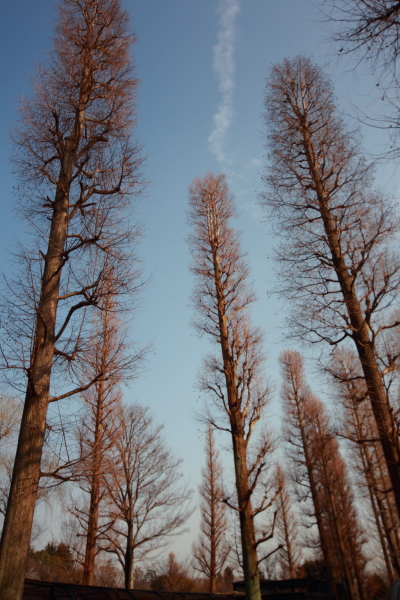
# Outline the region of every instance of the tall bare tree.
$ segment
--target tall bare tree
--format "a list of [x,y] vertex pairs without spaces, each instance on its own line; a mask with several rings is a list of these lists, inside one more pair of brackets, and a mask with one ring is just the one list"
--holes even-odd
[[334,568],[334,561],[329,544],[328,535],[323,518],[323,511],[322,500],[318,492],[318,484],[312,452],[312,435],[310,431],[310,423],[308,407],[312,395],[305,378],[302,357],[295,351],[285,351],[280,358],[284,382],[281,393],[284,406],[284,437],[287,443],[286,449],[290,462],[291,476],[295,486],[296,494],[305,514],[307,530],[310,530],[313,524],[317,525],[319,540],[312,542],[312,546],[320,548],[330,585],[332,595],[337,599],[337,592]]
[[148,409],[135,405],[124,407],[119,414],[117,428],[120,433],[113,446],[114,468],[105,475],[106,487],[109,499],[108,508],[108,517],[112,524],[103,534],[102,548],[116,555],[125,573],[125,587],[132,590],[134,586],[134,571],[136,564],[147,555],[166,546],[172,537],[179,534],[191,512],[188,505],[192,493],[182,482],[182,475],[179,469],[180,460],[175,460],[161,436],[162,426],[155,426]]
[[264,202],[271,207],[271,214],[281,234],[281,244],[278,254],[284,293],[292,302],[291,333],[313,342],[323,341],[335,346],[346,339],[354,343],[362,368],[396,500],[397,509],[400,513],[400,448],[396,425],[385,387],[384,373],[377,350],[380,334],[386,330],[400,327],[398,317],[392,314],[400,284],[400,263],[389,247],[390,241],[399,229],[399,217],[380,194],[372,189],[371,168],[361,156],[357,137],[349,132],[335,107],[330,83],[319,67],[306,58],[298,57],[273,67],[269,80],[266,102],[269,133],[270,163],[268,177],[269,191],[264,194]]
[[[315,521],[318,529],[320,545],[333,595],[337,596],[337,581],[343,581],[350,598],[363,598],[362,573],[365,562],[362,553],[362,533],[354,507],[345,464],[340,454],[337,442],[331,430],[326,412],[320,400],[313,396],[305,379],[302,357],[296,351],[285,351],[281,357],[284,380],[282,393],[285,409],[285,434],[288,452],[293,467],[292,476],[296,485],[298,498],[303,503],[311,520],[308,527]],[[312,500],[312,510],[308,511],[307,500]]]
[[376,83],[371,92],[372,96],[376,92],[376,103],[374,113],[364,111],[354,106],[363,122],[373,127],[386,130],[391,142],[384,154],[386,158],[398,158],[400,133],[398,116],[400,107],[399,82],[400,18],[400,5],[398,0],[324,0],[323,7],[333,41],[337,42],[340,54],[349,55],[356,59],[356,65],[369,66],[371,70]]
[[222,573],[230,552],[230,548],[226,539],[228,524],[226,516],[226,506],[223,502],[224,496],[222,486],[222,466],[219,459],[219,454],[215,446],[212,426],[210,424],[207,429],[206,452],[206,466],[203,470],[203,481],[200,488],[201,502],[201,534],[199,540],[193,546],[194,568],[205,575],[208,580],[208,592],[217,593],[217,579]]
[[275,475],[275,484],[278,489],[277,501],[276,537],[280,547],[277,554],[277,559],[279,563],[281,577],[284,579],[292,579],[296,578],[301,559],[301,553],[298,541],[298,532],[297,523],[292,508],[292,503],[286,481],[286,476],[281,466],[277,464]]
[[[240,250],[237,232],[229,224],[235,213],[234,200],[229,191],[224,175],[215,176],[208,174],[202,179],[195,179],[190,188],[190,206],[189,221],[193,229],[189,240],[193,258],[192,270],[196,277],[194,301],[197,310],[196,327],[200,333],[208,335],[219,348],[219,355],[210,355],[205,360],[203,373],[199,381],[200,388],[210,395],[214,403],[214,411],[210,411],[206,419],[210,424],[231,434],[236,486],[237,504],[233,505],[226,499],[239,513],[246,596],[248,600],[260,600],[258,565],[261,559],[257,554],[257,548],[272,536],[270,528],[262,528],[257,538],[256,533],[257,519],[271,504],[265,480],[267,455],[271,448],[271,440],[264,430],[255,442],[251,437],[261,418],[268,399],[268,389],[262,378],[263,370],[262,333],[250,324],[249,306],[255,298],[248,285],[248,270]],[[223,418],[218,419],[218,412]]]
[[[22,104],[20,124],[14,138],[17,148],[16,162],[23,188],[21,209],[37,236],[37,255],[32,263],[40,274],[36,279],[39,286],[31,296],[30,315],[33,335],[25,367],[27,381],[24,411],[0,550],[0,596],[6,600],[18,600],[21,596],[32,520],[38,484],[48,405],[51,399],[50,380],[55,357],[71,362],[77,355],[80,326],[78,312],[96,305],[106,291],[104,285],[111,263],[117,272],[127,255],[126,247],[130,237],[126,222],[126,208],[138,178],[139,152],[129,143],[133,120],[133,93],[136,83],[131,74],[130,46],[133,39],[128,30],[128,19],[118,0],[65,0],[59,4],[53,51],[45,66],[38,70],[33,95]],[[7,366],[12,367],[20,358],[9,343]],[[52,398],[57,400],[70,395],[76,390],[71,389]]]
[[1,394],[0,399],[0,515],[4,515],[6,511],[7,501],[11,479],[13,459],[12,459],[18,433],[19,424],[21,419],[21,405],[12,397],[6,394]]
[[357,357],[350,351],[336,351],[329,369],[335,380],[339,394],[339,399],[344,407],[344,422],[345,428],[341,428],[341,435],[350,441],[356,467],[360,475],[361,487],[365,489],[368,500],[369,499],[374,522],[380,543],[389,581],[393,582],[400,574],[400,566],[399,562],[400,552],[400,528],[393,495],[388,474],[371,409],[368,402],[368,395]]
[[312,441],[312,455],[321,503],[323,510],[323,518],[328,536],[328,541],[331,551],[334,556],[336,571],[345,585],[349,598],[358,599],[364,599],[364,588],[363,584],[365,567],[366,562],[362,550],[362,546],[364,539],[364,533],[360,526],[359,520],[354,504],[354,499],[349,480],[347,467],[340,453],[339,448],[326,413],[321,402],[314,398],[309,407]]
[[[85,557],[83,567],[83,584],[94,585],[94,576],[95,558],[99,551],[98,538],[109,524],[106,520],[100,527],[100,507],[105,504],[106,489],[104,478],[109,471],[115,468],[112,452],[119,434],[118,415],[121,409],[121,394],[120,385],[132,379],[137,373],[144,356],[145,350],[134,353],[130,352],[127,343],[127,323],[122,320],[122,316],[115,313],[118,309],[118,300],[109,290],[110,294],[106,296],[100,312],[95,319],[96,344],[86,354],[83,376],[85,380],[93,380],[100,374],[96,383],[83,393],[85,409],[78,433],[78,438],[80,449],[78,462],[75,471],[75,479],[78,479],[80,488],[89,495],[89,506],[75,512],[86,534]],[[114,280],[110,279],[109,286],[113,286]]]

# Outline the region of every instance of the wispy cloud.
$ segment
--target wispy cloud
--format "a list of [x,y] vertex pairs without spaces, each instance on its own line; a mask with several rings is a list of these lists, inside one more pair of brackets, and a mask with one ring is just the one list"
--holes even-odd
[[232,121],[233,113],[233,95],[235,84],[235,67],[234,52],[235,30],[235,19],[240,10],[240,4],[239,0],[220,0],[218,8],[220,28],[218,34],[218,41],[213,50],[214,54],[213,67],[218,79],[218,84],[222,97],[216,113],[213,118],[214,122],[214,128],[208,139],[210,152],[216,157],[218,161],[225,164],[230,162],[225,152],[225,140],[227,131]]

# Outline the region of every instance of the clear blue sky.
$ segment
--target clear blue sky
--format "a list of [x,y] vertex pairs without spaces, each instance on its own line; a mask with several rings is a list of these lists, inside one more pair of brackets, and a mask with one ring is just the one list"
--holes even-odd
[[[363,106],[369,104],[374,83],[365,73],[355,77],[348,65],[337,61],[324,41],[326,34],[319,20],[318,1],[302,0],[122,0],[131,15],[132,27],[138,38],[133,50],[140,86],[137,99],[138,115],[137,135],[147,156],[145,176],[149,183],[146,194],[137,205],[138,218],[145,223],[145,237],[139,249],[151,281],[135,320],[135,335],[140,345],[154,341],[154,353],[149,357],[146,374],[127,391],[126,396],[151,407],[157,419],[165,424],[166,438],[177,454],[184,458],[184,470],[193,487],[197,487],[203,461],[203,439],[194,418],[195,411],[201,408],[201,400],[194,389],[195,378],[208,344],[197,338],[190,326],[191,316],[190,295],[194,282],[188,270],[189,254],[185,241],[188,231],[186,224],[187,191],[192,179],[209,171],[226,173],[240,213],[237,225],[243,232],[242,244],[250,262],[258,300],[254,310],[254,319],[266,332],[267,370],[272,382],[279,383],[277,356],[282,348],[284,309],[278,299],[269,297],[274,278],[270,258],[274,243],[257,202],[257,193],[262,190],[261,174],[265,160],[262,117],[265,80],[270,64],[298,54],[310,54],[322,64],[330,64],[340,103],[349,111],[350,101]],[[4,0],[0,10],[1,93],[0,98],[0,144],[1,268],[8,270],[7,251],[22,235],[21,224],[13,215],[13,187],[15,183],[8,160],[12,148],[8,140],[20,96],[27,93],[35,66],[51,48],[52,23],[54,4],[52,0]],[[222,35],[230,60],[218,70],[212,67],[218,35]],[[386,139],[375,132],[366,131],[366,147],[372,153]],[[387,168],[379,176],[389,190],[396,190],[398,178]],[[214,136],[214,144],[211,148],[209,139],[217,123],[221,126],[221,136]],[[224,97],[219,86],[224,80],[227,90]],[[279,411],[277,402],[271,412]]]

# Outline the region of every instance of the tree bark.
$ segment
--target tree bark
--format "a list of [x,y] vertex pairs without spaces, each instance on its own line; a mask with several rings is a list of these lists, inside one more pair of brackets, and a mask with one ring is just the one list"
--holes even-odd
[[[110,247],[120,241],[119,256],[124,257],[124,241],[130,237],[128,232],[117,231],[112,216],[119,212],[118,225],[122,222],[121,209],[129,203],[123,199],[136,184],[139,161],[129,141],[132,122],[132,93],[136,83],[130,76],[130,45],[134,38],[127,33],[127,15],[121,8],[118,0],[71,0],[60,3],[52,56],[36,80],[35,93],[23,106],[21,124],[14,138],[21,153],[16,157],[21,181],[28,185],[28,192],[35,191],[23,207],[34,221],[37,215],[37,228],[46,238],[42,259],[40,289],[34,291],[39,299],[33,322],[34,334],[27,378],[25,402],[0,548],[0,597],[4,600],[21,600],[26,562],[40,475],[40,468],[50,393],[50,380],[57,339],[63,335],[75,310],[98,303],[96,291],[105,277],[103,269],[99,269],[94,279],[81,289],[60,296],[61,275],[66,262],[83,249],[94,248],[105,258],[111,257]],[[61,330],[56,333],[58,304],[71,308]],[[42,228],[46,214],[51,222],[49,233]],[[73,306],[68,299],[79,296],[84,299]],[[105,198],[115,199],[117,194],[119,202],[110,202],[104,210]],[[90,211],[83,210],[90,197],[93,201]],[[66,361],[76,357],[66,355]]]
[[125,562],[125,589],[134,589],[134,554],[133,531],[133,526],[132,521],[128,522],[126,547]]
[[55,340],[56,316],[64,249],[68,225],[68,190],[73,167],[73,152],[66,156],[56,193],[47,253],[45,259],[41,293],[37,317],[33,353],[28,375],[27,390],[6,514],[0,546],[0,594],[3,600],[15,600],[22,596],[23,585],[40,474],[40,467],[46,427],[46,418],[49,401],[51,368],[54,354]]
[[239,513],[243,566],[246,596],[247,600],[261,600],[258,566],[257,546],[267,539],[265,533],[257,538],[254,519],[270,506],[265,495],[255,504],[255,492],[265,469],[265,456],[269,450],[269,441],[266,435],[261,436],[259,448],[249,450],[253,429],[262,416],[268,395],[267,388],[262,381],[262,334],[251,325],[248,308],[254,297],[247,282],[248,270],[241,252],[237,234],[230,226],[230,220],[235,214],[234,200],[229,192],[224,175],[207,174],[203,179],[195,179],[190,188],[190,207],[189,221],[195,229],[190,239],[194,261],[191,268],[197,277],[194,299],[198,310],[196,325],[199,331],[210,336],[218,348],[218,356],[206,358],[204,375],[200,380],[200,389],[209,392],[226,419],[222,426],[210,411],[206,420],[209,424],[231,434],[237,502],[232,505],[227,497],[225,502]]
[[[83,570],[83,585],[94,585],[94,572],[98,531],[100,491],[100,473],[101,467],[100,463],[101,459],[100,441],[103,418],[102,412],[104,396],[103,391],[103,381],[100,381],[99,385],[98,400],[96,414],[95,436],[94,441],[94,450],[92,462],[92,472],[88,521],[88,527],[86,539],[86,543],[85,558]],[[103,348],[103,360],[105,353]]]
[[258,568],[258,564],[254,526],[247,462],[247,446],[244,433],[243,418],[240,412],[237,389],[236,372],[234,366],[235,362],[231,354],[226,312],[225,308],[221,283],[222,277],[217,249],[213,249],[214,272],[216,292],[222,356],[225,376],[230,418],[235,475],[240,524],[246,600],[261,600],[261,592]]
[[314,183],[328,244],[331,254],[332,260],[348,314],[353,333],[352,337],[360,360],[370,399],[372,408],[389,473],[398,511],[400,516],[400,452],[396,428],[379,367],[370,334],[368,325],[364,318],[354,285],[354,278],[349,274],[342,251],[337,229],[333,221],[329,206],[329,200],[315,162],[313,148],[306,125],[303,134],[307,159]]

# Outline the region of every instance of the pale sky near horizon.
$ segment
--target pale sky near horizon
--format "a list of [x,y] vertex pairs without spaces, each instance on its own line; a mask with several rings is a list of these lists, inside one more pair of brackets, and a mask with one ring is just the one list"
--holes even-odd
[[[137,136],[147,157],[143,174],[150,184],[137,205],[137,216],[144,224],[145,236],[138,249],[144,263],[146,276],[151,278],[134,319],[134,335],[141,346],[153,341],[154,351],[149,357],[146,372],[124,395],[151,408],[157,421],[165,423],[165,438],[176,453],[184,459],[184,472],[193,488],[197,489],[204,460],[201,428],[193,416],[203,403],[194,387],[202,357],[210,348],[205,340],[199,340],[190,324],[193,314],[190,302],[193,280],[188,268],[190,257],[185,240],[188,233],[186,218],[188,188],[193,178],[202,176],[207,172],[226,173],[231,190],[235,194],[239,216],[236,226],[243,231],[242,246],[247,253],[258,300],[253,310],[254,321],[266,331],[267,374],[275,388],[271,417],[277,428],[279,409],[279,370],[277,357],[283,348],[285,308],[276,296],[271,296],[274,284],[271,256],[275,242],[256,198],[263,187],[261,176],[265,162],[263,108],[265,81],[271,64],[298,54],[310,55],[330,71],[334,79],[339,103],[346,112],[352,113],[351,102],[366,109],[373,98],[374,80],[365,72],[353,73],[351,63],[338,61],[326,39],[327,35],[318,10],[319,0],[122,0],[131,17],[132,29],[139,38],[132,51],[140,83],[137,99],[138,119]],[[53,0],[5,0],[0,10],[1,93],[0,98],[0,204],[1,208],[0,267],[6,271],[11,268],[6,253],[22,235],[21,223],[13,216],[13,186],[17,185],[8,162],[11,152],[9,137],[20,96],[29,93],[29,82],[36,66],[51,48],[52,22],[54,15]],[[398,190],[398,175],[390,165],[378,171],[379,181],[390,194]],[[364,129],[367,152],[376,153],[386,141],[385,133]],[[184,552],[196,532],[197,517],[192,518],[193,531],[173,547],[177,553]]]

